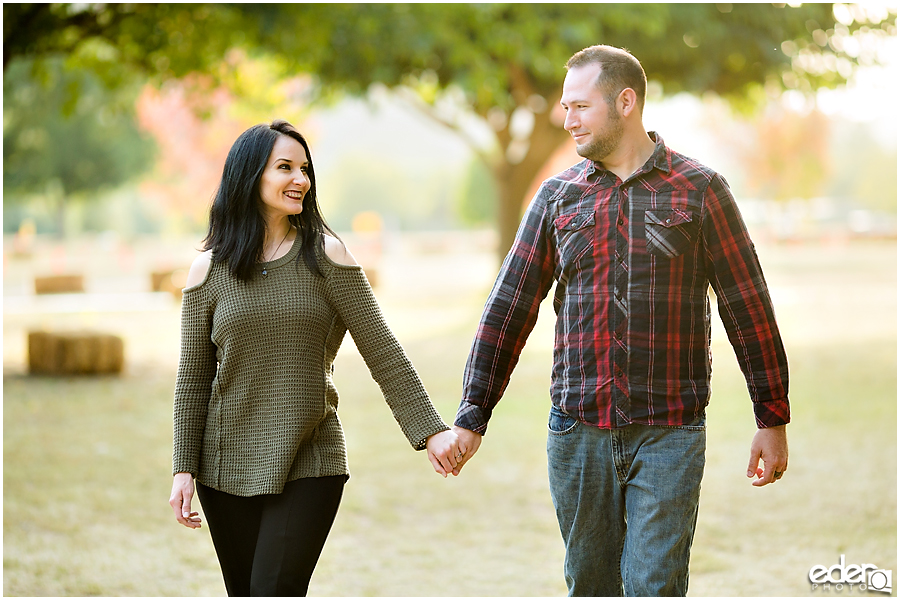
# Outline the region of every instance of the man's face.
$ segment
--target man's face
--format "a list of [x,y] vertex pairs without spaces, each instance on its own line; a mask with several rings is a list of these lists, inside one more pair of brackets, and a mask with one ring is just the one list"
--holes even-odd
[[601,67],[595,63],[569,69],[565,79],[560,103],[566,111],[564,127],[573,137],[579,155],[599,163],[617,149],[624,133],[624,123],[614,106],[609,105],[603,92],[596,84]]

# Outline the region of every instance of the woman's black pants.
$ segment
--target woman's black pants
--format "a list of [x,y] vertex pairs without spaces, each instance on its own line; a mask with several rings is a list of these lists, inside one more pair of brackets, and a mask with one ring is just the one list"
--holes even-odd
[[286,484],[282,493],[245,497],[228,494],[197,483],[197,491],[220,564],[229,596],[305,596],[313,572],[337,512],[347,476],[297,479]]

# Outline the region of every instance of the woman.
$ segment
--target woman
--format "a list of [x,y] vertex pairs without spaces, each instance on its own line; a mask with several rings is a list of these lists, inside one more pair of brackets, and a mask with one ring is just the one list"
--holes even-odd
[[190,511],[195,482],[230,596],[304,595],[337,511],[348,472],[343,433],[336,412],[339,397],[332,381],[333,360],[348,329],[412,447],[425,450],[436,471],[445,477],[455,470],[465,451],[434,409],[415,370],[385,322],[361,268],[323,220],[317,204],[314,171],[307,141],[286,121],[252,127],[237,138],[226,160],[221,183],[212,205],[204,252],[192,263],[183,297],[181,351],[175,392],[172,508],[179,523],[191,528],[201,527],[198,513]]

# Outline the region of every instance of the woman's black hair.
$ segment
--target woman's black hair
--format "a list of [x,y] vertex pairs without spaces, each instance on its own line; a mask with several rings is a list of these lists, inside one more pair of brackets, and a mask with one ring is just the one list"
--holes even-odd
[[264,254],[265,224],[260,193],[260,182],[276,140],[281,135],[290,136],[302,145],[308,157],[308,175],[311,186],[303,199],[302,213],[288,217],[290,223],[296,228],[301,239],[301,251],[297,259],[302,255],[309,269],[318,275],[322,275],[317,258],[317,250],[324,248],[324,233],[337,236],[324,220],[317,202],[315,173],[311,154],[307,141],[291,124],[283,120],[275,120],[270,125],[262,124],[250,128],[240,135],[231,148],[225,162],[221,182],[212,203],[207,234],[204,240],[203,250],[212,250],[212,259],[217,262],[227,262],[231,274],[243,281],[248,281],[254,277],[257,263],[261,262]]

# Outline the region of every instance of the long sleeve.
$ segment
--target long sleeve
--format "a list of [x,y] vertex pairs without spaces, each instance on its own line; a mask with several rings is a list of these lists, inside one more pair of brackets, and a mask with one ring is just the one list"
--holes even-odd
[[216,347],[211,340],[211,317],[205,288],[199,287],[186,291],[183,297],[181,333],[181,350],[175,389],[173,473],[187,472],[197,475],[199,468],[201,447],[213,380],[217,369]]
[[746,380],[758,427],[780,426],[790,421],[788,394],[788,362],[776,322],[772,303],[758,258],[733,198],[724,181],[718,176],[713,179],[706,193],[702,226],[706,252],[707,269],[711,283],[718,299],[718,309],[729,339]]
[[541,302],[547,294],[553,279],[552,253],[549,237],[545,232],[547,218],[547,204],[540,190],[531,203],[519,228],[512,248],[505,259],[486,304],[466,365],[463,378],[463,395],[455,420],[455,425],[481,433],[485,432],[493,409],[502,397],[525,343],[535,324]]
[[417,450],[424,449],[426,440],[431,435],[449,429],[433,406],[415,368],[387,324],[362,268],[358,266],[334,265],[327,279],[328,298],[349,331],[373,378],[377,383],[398,424],[412,446]]

